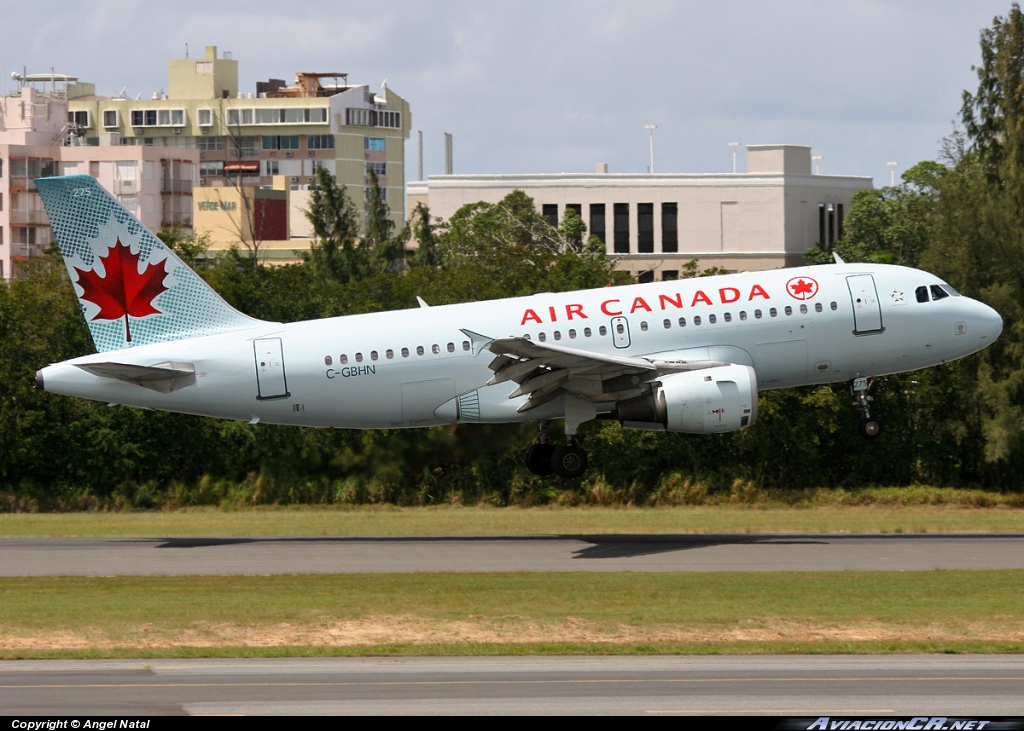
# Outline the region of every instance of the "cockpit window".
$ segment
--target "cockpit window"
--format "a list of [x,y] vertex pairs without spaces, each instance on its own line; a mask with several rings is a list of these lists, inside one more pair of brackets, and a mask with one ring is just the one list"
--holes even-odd
[[930,285],[931,296],[933,300],[940,300],[949,297],[949,293],[944,290],[941,286],[937,285]]
[[940,287],[945,291],[952,296],[961,296],[957,290],[951,286],[947,284],[941,284]]
[[927,286],[920,286],[916,288],[915,293],[917,302],[922,303],[927,302],[929,299],[928,289]]

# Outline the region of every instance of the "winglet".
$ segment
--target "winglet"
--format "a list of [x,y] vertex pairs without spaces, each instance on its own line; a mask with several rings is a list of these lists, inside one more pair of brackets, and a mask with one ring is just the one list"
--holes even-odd
[[461,332],[470,338],[473,356],[476,356],[491,343],[496,339],[469,330],[460,328]]
[[837,252],[833,251],[833,256],[836,264],[845,264],[845,261],[841,258]]
[[431,306],[423,300],[421,296],[416,296],[416,299],[418,303],[421,308],[428,308]]

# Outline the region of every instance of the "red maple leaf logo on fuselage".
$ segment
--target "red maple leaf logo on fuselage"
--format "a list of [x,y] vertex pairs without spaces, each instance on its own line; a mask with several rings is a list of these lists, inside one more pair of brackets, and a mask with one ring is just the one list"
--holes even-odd
[[168,289],[163,283],[167,273],[164,261],[157,264],[147,264],[140,274],[139,267],[140,255],[132,253],[129,246],[123,245],[118,237],[115,245],[101,259],[105,273],[102,277],[94,270],[82,270],[74,268],[78,275],[78,283],[83,289],[82,299],[91,302],[101,309],[91,320],[114,320],[125,317],[126,342],[131,342],[131,338],[128,317],[143,317],[154,314],[163,314],[151,304],[157,296]]

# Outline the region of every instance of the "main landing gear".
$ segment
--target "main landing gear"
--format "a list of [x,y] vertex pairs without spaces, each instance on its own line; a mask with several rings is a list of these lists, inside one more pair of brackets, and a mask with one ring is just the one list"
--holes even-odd
[[559,447],[552,443],[548,434],[548,421],[540,421],[538,440],[525,451],[525,461],[527,469],[532,473],[538,475],[546,475],[555,474],[564,478],[575,478],[581,476],[588,467],[587,453],[579,445],[575,435],[567,436],[566,445]]
[[851,389],[854,399],[853,405],[859,408],[862,413],[862,417],[859,428],[862,435],[870,440],[876,438],[882,433],[882,428],[879,422],[870,415],[869,403],[874,399],[868,394],[874,380],[866,378],[857,378],[852,382]]

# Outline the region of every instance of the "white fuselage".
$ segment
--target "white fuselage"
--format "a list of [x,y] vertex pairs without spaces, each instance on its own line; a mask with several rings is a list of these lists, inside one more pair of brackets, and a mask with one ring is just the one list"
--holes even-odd
[[[493,354],[484,349],[488,338],[515,336],[595,353],[744,364],[754,367],[759,390],[826,383],[914,370],[957,359],[988,346],[1003,327],[999,315],[982,303],[960,295],[919,301],[914,292],[942,282],[929,273],[896,266],[845,264],[730,275],[351,316],[288,324],[265,324],[218,335],[159,343],[81,357],[42,369],[41,377],[45,390],[108,402],[184,413],[268,423],[346,428],[418,427],[454,421],[451,400],[473,390],[482,406],[477,416],[460,413],[459,421],[520,421],[563,416],[563,398],[522,414],[516,411],[526,398],[507,399],[517,384],[510,382],[487,386]],[[194,365],[195,384],[166,393],[84,371],[77,365],[107,363],[148,366],[171,361]]]

